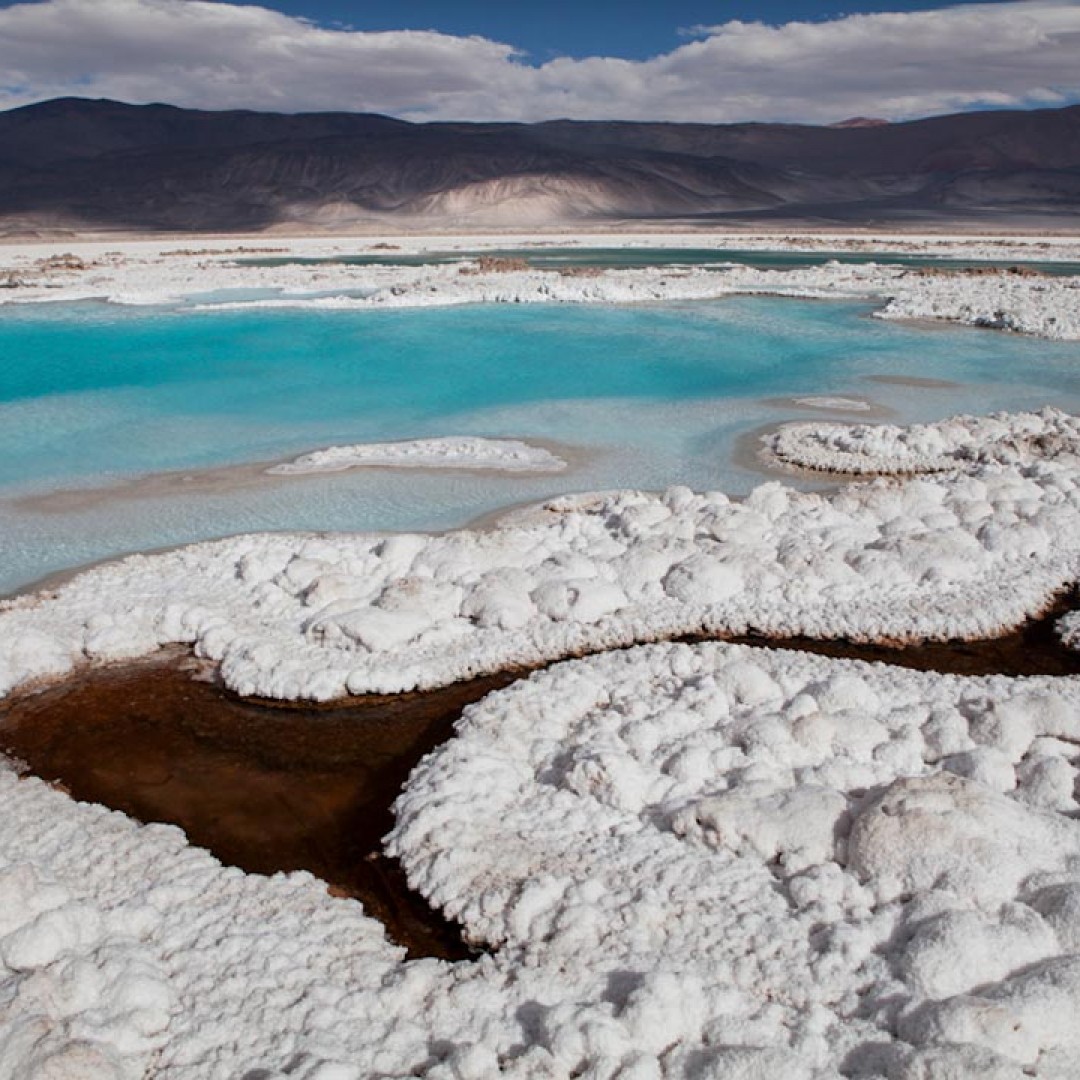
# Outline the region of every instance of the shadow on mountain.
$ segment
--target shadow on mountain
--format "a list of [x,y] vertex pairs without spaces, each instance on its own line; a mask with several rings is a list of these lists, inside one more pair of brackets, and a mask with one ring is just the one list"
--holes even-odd
[[794,221],[857,224],[1015,219],[1051,223],[1073,217],[1080,208],[1080,105],[1054,110],[966,113],[899,124],[861,122],[830,127],[781,124],[696,124],[558,121],[534,124],[412,123],[370,114],[330,113],[292,115],[238,111],[210,112],[77,99],[60,99],[0,113],[0,222],[148,230],[260,230],[282,222],[327,229],[366,221],[528,225],[559,221],[678,219],[689,223]]

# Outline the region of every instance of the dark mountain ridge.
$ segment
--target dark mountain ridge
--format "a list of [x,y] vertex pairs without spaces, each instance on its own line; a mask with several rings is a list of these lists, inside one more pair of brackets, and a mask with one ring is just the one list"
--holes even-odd
[[282,223],[332,225],[399,219],[452,223],[518,224],[587,219],[806,219],[847,224],[1011,215],[1068,219],[1080,211],[1080,106],[1049,110],[966,113],[904,123],[830,126],[755,123],[720,125],[631,122],[415,123],[364,113],[275,114],[246,111],[212,112],[67,98],[0,112],[0,220],[91,227],[175,230],[256,229]]

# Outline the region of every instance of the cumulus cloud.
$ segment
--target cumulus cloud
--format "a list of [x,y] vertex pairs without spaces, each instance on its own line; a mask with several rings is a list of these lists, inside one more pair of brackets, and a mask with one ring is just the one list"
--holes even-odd
[[900,118],[985,106],[1059,104],[1080,98],[1080,5],[1069,0],[1013,0],[916,12],[854,15],[818,22],[779,25],[739,22],[695,28],[696,38],[644,62],[613,57],[561,58],[534,65],[510,43],[424,31],[374,32],[326,27],[256,6],[239,6],[204,0],[41,0],[0,9],[0,109],[63,95],[106,97],[133,102],[164,101],[189,107],[377,111],[412,119],[534,120],[558,117],[614,119],[831,121],[855,114]]

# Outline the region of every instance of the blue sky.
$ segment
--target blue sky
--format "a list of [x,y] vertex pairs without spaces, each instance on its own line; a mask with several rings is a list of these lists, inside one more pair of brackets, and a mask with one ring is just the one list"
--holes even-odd
[[901,12],[927,10],[943,5],[915,0],[878,3],[853,3],[836,0],[824,4],[810,0],[674,0],[646,3],[629,0],[549,0],[533,4],[516,3],[512,0],[431,0],[398,4],[343,0],[269,0],[263,6],[326,24],[339,24],[362,30],[435,29],[454,35],[481,35],[514,44],[528,53],[531,60],[541,61],[557,55],[579,57],[605,55],[642,59],[673,49],[685,40],[679,30],[737,20],[778,24],[798,20],[817,21],[851,13],[888,11]]
[[244,108],[289,112],[341,110],[379,112],[416,121],[586,119],[831,123],[860,115],[896,120],[976,109],[1054,107],[1080,101],[1080,0],[986,0],[938,5],[911,0],[859,3],[831,0],[827,7],[804,0],[683,0],[641,5],[628,0],[543,0],[527,5],[505,0],[468,0],[393,4],[385,0],[251,0],[244,4],[211,0],[0,0],[0,109],[68,95],[211,109]]

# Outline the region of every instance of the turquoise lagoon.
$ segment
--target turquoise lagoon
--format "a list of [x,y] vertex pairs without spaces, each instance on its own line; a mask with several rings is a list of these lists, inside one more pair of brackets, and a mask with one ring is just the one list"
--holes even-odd
[[[50,573],[121,553],[251,530],[392,530],[453,528],[508,504],[568,491],[615,487],[661,488],[676,483],[743,494],[763,477],[734,453],[739,437],[765,423],[830,414],[774,399],[810,395],[860,396],[878,402],[901,420],[931,419],[957,412],[1054,405],[1080,408],[1080,343],[1054,343],[989,331],[904,324],[873,319],[866,303],[733,297],[717,302],[647,306],[488,306],[386,311],[130,309],[97,303],[0,307],[0,593]],[[282,481],[249,469],[235,484],[225,471],[213,485],[123,488],[130,477],[213,469],[279,459],[325,445],[445,434],[515,436],[552,441],[575,449],[565,474],[530,477],[376,469]],[[117,497],[42,500],[48,493],[113,484]],[[952,386],[909,385],[881,378],[945,380]]]

